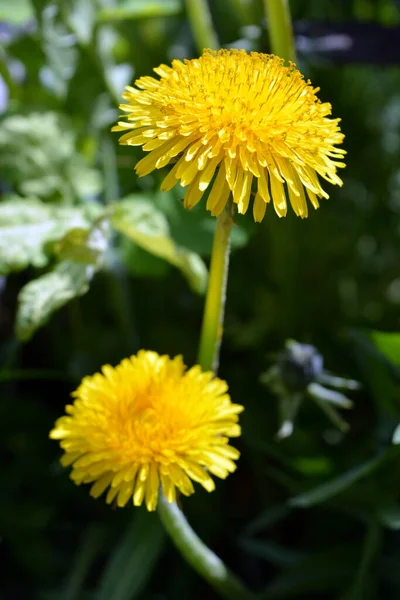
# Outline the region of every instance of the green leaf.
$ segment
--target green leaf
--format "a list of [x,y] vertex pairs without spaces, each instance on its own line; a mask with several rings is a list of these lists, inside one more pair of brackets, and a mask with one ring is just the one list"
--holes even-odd
[[370,337],[362,331],[354,330],[350,333],[350,338],[354,346],[354,354],[364,378],[365,385],[370,391],[379,412],[384,411],[399,421],[400,413],[398,398],[399,376],[397,367],[393,366],[371,341]]
[[35,331],[46,323],[52,314],[71,300],[88,292],[90,280],[94,272],[94,267],[69,261],[62,261],[51,272],[31,281],[22,288],[19,295],[16,322],[16,335],[22,341],[28,341]]
[[380,523],[386,527],[393,530],[400,530],[400,506],[395,504],[389,506],[383,506],[378,508],[378,515]]
[[112,226],[148,252],[165,260],[179,269],[187,279],[192,289],[199,294],[205,293],[207,279],[207,270],[203,261],[198,255],[184,248],[177,246],[171,236],[168,222],[164,214],[160,211],[148,200],[142,196],[132,195],[114,205],[114,212],[111,222]]
[[82,263],[99,267],[102,265],[104,254],[108,246],[108,235],[109,225],[107,219],[100,219],[91,230],[76,228],[71,230],[58,242],[54,246],[54,251],[61,260],[71,260],[78,263]]
[[172,267],[169,263],[162,259],[149,253],[127,238],[123,238],[122,241],[120,251],[121,259],[124,263],[129,273],[136,277],[141,277],[162,278],[166,276]]
[[80,43],[86,45],[91,42],[93,30],[96,18],[96,3],[91,0],[70,0],[70,1],[62,4],[61,6],[65,14],[65,20],[73,32]]
[[32,8],[31,4],[29,0],[0,0],[0,21],[14,25],[21,25],[30,20],[34,18],[34,12]]
[[22,199],[18,197],[11,197],[0,204],[0,275],[5,275],[12,271],[24,269],[29,265],[40,267],[45,266],[49,259],[45,246],[50,242],[62,238],[70,229],[90,227],[90,221],[84,209],[79,207],[64,207],[45,204],[36,199]]
[[96,600],[133,600],[137,598],[151,576],[156,563],[163,549],[164,532],[156,515],[143,510],[138,510],[130,528],[114,551],[105,570],[96,595]]
[[101,21],[106,21],[132,19],[154,17],[161,17],[170,16],[178,14],[182,11],[182,2],[179,0],[122,0],[115,6],[109,8],[105,8],[99,11],[98,18]]
[[43,3],[35,1],[36,9],[39,17],[40,35],[42,50],[46,57],[47,63],[43,68],[41,73],[42,81],[48,89],[60,98],[65,98],[67,94],[70,81],[75,71],[78,58],[78,50],[70,32],[60,17],[60,7],[53,3],[49,3],[41,10],[38,6]]
[[67,236],[60,244],[60,255],[66,257],[52,271],[30,282],[23,287],[19,295],[16,322],[16,336],[23,341],[27,341],[39,327],[43,326],[48,320],[51,314],[66,304],[71,300],[84,294],[88,291],[90,282],[95,272],[101,268],[108,245],[108,222],[101,218],[87,233],[78,230]]
[[[181,197],[185,194],[181,187],[178,185],[169,192],[159,192],[153,195],[156,206],[167,216],[173,238],[179,244],[203,256],[209,256],[211,253],[216,220],[205,207],[206,202],[201,202],[190,210],[184,208]],[[240,225],[232,227],[231,240],[232,249],[243,247],[247,244],[251,233],[254,229],[254,222],[249,224],[249,222],[242,219]]]
[[374,472],[385,460],[387,453],[383,452],[372,459],[361,464],[353,468],[341,475],[304,493],[298,495],[289,500],[290,506],[305,508],[319,504],[326,501],[344,491],[358,481]]
[[82,597],[84,583],[88,573],[94,561],[103,548],[104,538],[104,527],[95,522],[88,525],[82,536],[80,543],[77,549],[76,555],[72,565],[71,571],[65,584],[60,600],[75,600]]
[[356,570],[359,545],[346,543],[336,547],[329,546],[329,550],[323,550],[311,555],[304,559],[297,562],[283,570],[274,578],[266,590],[259,595],[259,600],[287,600],[291,598],[308,597],[311,593],[314,598],[324,598],[327,591],[340,590]]
[[54,112],[45,112],[11,116],[3,119],[0,130],[0,177],[11,184],[24,196],[35,196],[48,200],[62,200],[69,204],[77,197],[82,198],[98,194],[103,186],[99,172],[89,166],[83,156],[77,152],[75,135],[67,119]]
[[391,333],[387,332],[371,331],[370,334],[372,341],[378,350],[391,362],[397,366],[400,366],[400,333]]

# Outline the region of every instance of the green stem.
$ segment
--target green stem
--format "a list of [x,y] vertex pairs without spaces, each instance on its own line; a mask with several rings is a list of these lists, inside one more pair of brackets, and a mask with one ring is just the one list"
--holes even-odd
[[198,363],[204,370],[212,370],[217,373],[219,358],[219,351],[222,338],[224,312],[229,261],[230,243],[230,234],[232,225],[231,204],[228,204],[222,214],[217,218],[212,251],[208,287],[199,346]]
[[256,596],[246,589],[243,585],[228,569],[218,556],[211,551],[200,539],[190,526],[188,522],[176,503],[169,504],[162,493],[158,503],[158,512],[161,520],[165,528],[175,545],[186,560],[222,597],[231,600],[255,600]]
[[186,8],[187,14],[193,34],[198,52],[201,54],[205,48],[217,50],[220,47],[217,35],[213,27],[211,15],[207,0],[186,0]]
[[237,20],[241,27],[253,24],[257,22],[257,17],[254,13],[254,6],[249,2],[241,0],[228,0],[228,5],[227,10],[236,15]]
[[272,53],[282,58],[286,61],[295,61],[296,57],[292,29],[290,12],[288,0],[264,0],[264,4],[267,21]]

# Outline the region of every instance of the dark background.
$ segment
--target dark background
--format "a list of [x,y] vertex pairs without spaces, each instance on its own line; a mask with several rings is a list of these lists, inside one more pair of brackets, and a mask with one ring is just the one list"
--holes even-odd
[[[291,214],[280,221],[269,206],[262,225],[239,215],[236,220],[220,375],[228,381],[233,400],[245,405],[238,470],[209,495],[199,488],[182,506],[195,530],[254,591],[266,588],[265,599],[396,600],[400,597],[400,454],[391,437],[399,421],[400,310],[400,4],[390,0],[292,0],[291,5],[299,57],[298,66],[320,91],[320,98],[333,104],[333,117],[341,117],[347,155],[343,189],[324,186],[332,197],[303,221]],[[58,463],[60,451],[47,435],[82,376],[144,348],[172,355],[183,353],[187,365],[195,362],[203,299],[191,289],[180,271],[114,231],[108,237],[108,249],[87,294],[63,306],[33,335],[14,335],[18,294],[24,285],[55,267],[58,251],[47,245],[41,262],[22,258],[18,267],[3,269],[0,292],[0,383],[3,465],[0,502],[2,600],[146,600],[214,598],[213,593],[185,563],[163,534],[156,515],[130,507],[116,510],[89,496],[87,488],[74,486]],[[2,223],[1,205],[13,193],[50,207],[108,204],[135,192],[167,222],[174,241],[208,260],[214,222],[201,207],[187,215],[178,202],[180,191],[159,195],[160,173],[138,180],[132,170],[142,151],[118,147],[117,135],[110,133],[122,87],[162,62],[198,55],[183,1],[159,1],[149,17],[149,3],[84,0],[48,3],[42,0],[0,1],[0,208],[0,239]],[[328,370],[361,381],[362,390],[350,394],[355,407],[344,415],[351,426],[343,435],[309,399],[302,404],[292,437],[278,442],[278,399],[259,381],[288,337],[317,346]],[[267,26],[261,0],[211,0],[213,22],[222,46],[269,52]],[[19,256],[24,238],[23,229],[11,251]]]

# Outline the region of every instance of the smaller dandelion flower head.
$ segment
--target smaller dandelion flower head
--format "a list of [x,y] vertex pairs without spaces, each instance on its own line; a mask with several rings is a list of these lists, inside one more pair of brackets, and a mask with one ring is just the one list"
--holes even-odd
[[206,208],[215,216],[221,213],[231,195],[239,213],[246,213],[253,190],[253,214],[255,221],[262,221],[270,199],[279,217],[287,215],[287,197],[299,217],[308,217],[306,194],[315,209],[319,206],[318,197],[329,197],[320,185],[319,176],[333,184],[343,185],[336,171],[345,165],[341,161],[346,151],[335,146],[344,140],[337,119],[330,119],[331,105],[317,99],[318,88],[313,88],[291,62],[287,68],[277,56],[234,50],[207,51],[198,59],[172,62],[172,67],[161,65],[153,70],[160,78],[142,77],[136,81],[136,87],[127,87],[123,97],[126,103],[119,107],[128,115],[112,130],[125,132],[120,139],[121,144],[140,146],[148,153],[136,166],[137,175],[142,176],[175,162],[160,187],[166,192],[178,182],[187,189],[183,204],[189,209],[197,204],[210,185]]
[[102,372],[85,378],[73,394],[74,402],[66,407],[66,415],[57,420],[50,437],[59,441],[64,453],[61,461],[64,466],[72,465],[71,479],[77,484],[92,483],[91,496],[98,497],[108,488],[106,503],[116,502],[118,506],[124,506],[132,497],[134,505],[139,506],[144,501],[149,511],[156,509],[160,484],[169,503],[175,501],[177,489],[185,495],[193,494],[192,480],[199,483],[208,491],[212,491],[215,485],[211,475],[224,478],[237,467],[233,461],[239,457],[239,452],[228,444],[229,438],[241,435],[237,417],[244,407],[231,403],[226,382],[214,377],[211,372],[203,372],[198,365],[187,370],[180,356],[171,359],[143,349],[136,355],[123,360],[117,367],[103,366]]

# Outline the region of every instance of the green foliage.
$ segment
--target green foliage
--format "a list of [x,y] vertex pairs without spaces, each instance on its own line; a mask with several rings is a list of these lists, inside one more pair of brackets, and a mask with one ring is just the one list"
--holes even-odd
[[88,291],[90,282],[95,272],[99,270],[103,265],[105,253],[108,247],[108,222],[102,218],[93,225],[90,230],[71,228],[55,247],[56,252],[61,260],[52,271],[31,281],[23,287],[19,295],[16,322],[16,336],[23,341],[27,341],[37,329],[45,324],[53,312],[57,310],[73,299],[83,295]]
[[130,196],[116,204],[111,223],[114,228],[133,240],[136,244],[150,253],[163,259],[180,269],[187,279],[192,289],[196,292],[201,294],[205,292],[207,280],[207,269],[200,257],[196,254],[176,245],[171,236],[167,219],[163,213],[157,210],[155,206],[145,198],[138,196]]
[[90,225],[89,215],[90,211],[83,207],[66,207],[55,205],[46,204],[35,198],[25,199],[16,196],[5,199],[0,205],[0,275],[5,275],[11,272],[23,269],[30,265],[37,267],[42,267],[48,264],[51,255],[47,250],[46,246],[52,242],[59,240],[68,232],[77,228],[84,228]]
[[51,272],[31,281],[23,287],[19,295],[19,303],[16,322],[16,336],[23,341],[27,341],[37,329],[46,323],[52,313],[73,299],[86,293],[89,288],[89,283],[93,273],[93,267],[83,264],[78,264],[71,261],[61,261]]
[[[191,211],[184,210],[180,185],[165,194],[158,189],[165,172],[138,179],[132,169],[143,151],[120,147],[110,128],[116,121],[122,88],[161,63],[197,54],[184,0],[147,1],[135,0],[0,0],[1,41],[0,62],[0,383],[3,454],[9,462],[3,476],[0,509],[4,598],[41,600],[216,599],[215,595],[184,563],[171,544],[165,544],[156,516],[131,508],[115,509],[89,497],[86,486],[75,487],[58,464],[59,450],[46,436],[82,377],[143,348],[183,355],[187,365],[194,365],[207,271],[215,223],[202,202]],[[199,535],[264,599],[389,600],[400,597],[400,519],[400,412],[399,259],[400,203],[399,68],[330,64],[317,54],[300,54],[300,67],[342,121],[347,155],[343,189],[329,189],[331,198],[302,222],[290,215],[278,221],[269,205],[264,223],[256,226],[248,216],[235,216],[221,370],[234,400],[245,404],[238,470],[211,495],[199,490],[181,505]],[[320,406],[305,398],[291,437],[279,441],[279,400],[260,380],[262,374],[275,365],[275,356],[288,337],[317,346],[328,368],[343,378],[361,381],[361,388],[326,394]],[[269,52],[262,0],[209,0],[212,21],[221,44]],[[393,0],[300,0],[291,4],[294,20],[337,24],[355,20],[371,25],[399,26],[399,4]],[[346,414],[347,430],[339,431],[321,410],[348,407]],[[317,383],[336,387],[334,376]],[[320,400],[321,388],[310,389]]]
[[179,14],[182,9],[182,0],[123,0],[115,6],[107,7],[99,11],[99,19],[103,21],[133,19],[151,17],[161,17]]
[[32,18],[34,14],[29,0],[17,0],[11,3],[7,0],[0,0],[0,21],[2,21],[16,25],[22,24]]
[[77,153],[74,132],[66,126],[67,120],[54,112],[38,113],[26,115],[16,115],[5,118],[1,123],[0,132],[0,177],[13,185],[23,195],[31,195],[50,200],[58,200],[70,203],[76,199],[99,194],[102,186],[99,172],[89,167],[83,156]]
[[400,366],[400,334],[398,333],[371,331],[371,337],[373,342],[377,349],[392,363],[397,366]]
[[103,573],[96,596],[96,600],[133,600],[137,598],[150,578],[155,565],[163,549],[165,534],[155,514],[149,514],[140,509],[135,516],[131,525],[115,549]]

